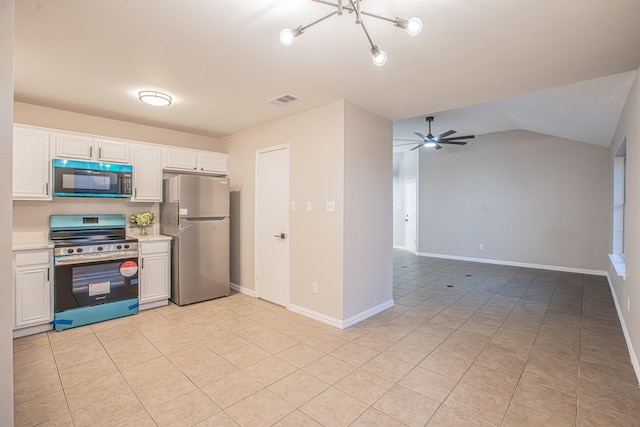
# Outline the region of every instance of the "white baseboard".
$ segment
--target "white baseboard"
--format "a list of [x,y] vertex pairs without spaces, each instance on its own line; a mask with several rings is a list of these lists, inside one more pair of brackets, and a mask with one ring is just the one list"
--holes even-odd
[[164,299],[162,300],[154,301],[145,303],[141,303],[139,306],[139,310],[141,311],[155,308],[168,305],[169,300],[168,299]]
[[603,276],[608,276],[607,271],[586,269],[570,267],[547,265],[519,262],[499,260],[448,255],[436,254],[419,252],[415,255],[421,256],[446,259],[458,260],[483,263],[520,267],[527,268],[531,268],[547,270],[565,272],[594,275]]
[[393,248],[396,249],[406,250],[406,247],[404,246],[398,246],[394,245]]
[[48,331],[53,330],[53,325],[49,323],[38,325],[13,330],[13,338],[18,338],[39,333]]
[[291,311],[340,329],[345,329],[358,323],[374,315],[394,306],[394,300],[390,300],[355,315],[347,319],[343,320],[338,319],[294,304],[289,304],[287,308]]
[[607,278],[614,302],[618,316],[623,332],[629,353],[632,365],[634,369],[638,383],[640,385],[640,364],[637,357],[633,347],[623,315],[623,311],[619,305],[617,296],[610,277],[607,273]]
[[255,291],[251,289],[242,286],[231,282],[230,284],[230,288],[237,291],[241,293],[255,298],[256,296]]

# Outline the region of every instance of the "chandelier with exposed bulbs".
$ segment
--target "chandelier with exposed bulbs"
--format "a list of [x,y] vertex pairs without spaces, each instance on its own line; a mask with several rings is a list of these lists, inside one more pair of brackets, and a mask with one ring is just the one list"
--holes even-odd
[[356,25],[360,25],[371,47],[372,62],[377,66],[381,66],[385,64],[387,60],[387,54],[376,45],[372,40],[368,32],[362,19],[362,15],[391,22],[398,28],[404,29],[409,36],[416,36],[420,34],[423,27],[423,23],[421,19],[417,17],[413,17],[409,19],[399,18],[389,18],[361,10],[361,4],[362,0],[337,0],[337,2],[333,2],[322,0],[311,0],[336,8],[331,13],[316,20],[307,25],[301,25],[292,29],[288,28],[283,29],[280,33],[280,39],[281,43],[287,46],[291,45],[296,37],[304,33],[306,29],[327,19],[335,15],[341,16],[346,11],[351,14],[354,14]]

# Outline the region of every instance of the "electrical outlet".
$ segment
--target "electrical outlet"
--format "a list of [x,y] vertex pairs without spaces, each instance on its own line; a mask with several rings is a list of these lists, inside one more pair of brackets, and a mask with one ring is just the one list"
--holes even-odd
[[306,208],[307,212],[311,212],[312,210],[312,203],[311,201],[307,201],[306,204]]
[[296,203],[295,201],[291,201],[290,204],[290,210],[292,211],[296,211]]
[[318,292],[318,286],[316,282],[312,282],[312,292],[317,294]]
[[326,204],[326,211],[329,212],[335,212],[335,201],[327,201]]
[[482,250],[484,249],[484,244],[482,243],[479,244],[479,249]]

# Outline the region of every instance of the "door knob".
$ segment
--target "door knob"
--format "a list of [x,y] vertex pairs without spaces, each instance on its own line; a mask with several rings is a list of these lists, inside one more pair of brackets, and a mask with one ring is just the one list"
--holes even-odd
[[285,233],[282,233],[274,235],[274,237],[276,237],[284,240],[286,236]]

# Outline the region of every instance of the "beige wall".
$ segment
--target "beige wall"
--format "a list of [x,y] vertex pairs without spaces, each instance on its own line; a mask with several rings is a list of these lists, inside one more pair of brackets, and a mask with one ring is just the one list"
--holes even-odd
[[222,151],[222,145],[219,139],[177,131],[116,120],[72,112],[23,103],[15,102],[14,107],[15,111],[14,118],[15,123],[44,127],[110,137],[189,148],[213,151]]
[[392,168],[392,122],[349,103],[345,103],[344,172],[344,237],[343,310],[342,319],[347,319],[371,308],[393,300],[393,284],[392,187],[393,183]]
[[[223,139],[230,157],[230,176],[232,195],[231,282],[255,291],[254,251],[255,159],[257,149],[284,144],[290,146],[290,200],[296,202],[298,208],[290,213],[290,304],[336,319],[343,319],[391,299],[391,150],[391,122],[364,111],[343,101],[266,124]],[[336,201],[336,211],[332,213],[325,211],[326,201]],[[318,294],[312,293],[312,282],[318,283]],[[307,201],[312,203],[312,212],[306,212]],[[360,253],[346,255],[347,250]],[[368,215],[368,220],[363,221],[362,215]]]
[[607,267],[607,254],[609,206],[609,157],[607,148],[525,131],[509,131],[479,136],[464,147],[444,147],[441,151],[421,150],[420,158],[419,229],[419,252],[553,266],[566,268],[604,271]]
[[[640,380],[640,369],[637,358],[640,354],[640,197],[640,85],[639,72],[631,89],[614,137],[609,150],[610,164],[613,170],[613,160],[616,152],[625,138],[627,142],[627,166],[626,233],[626,278],[619,277],[609,264],[608,272],[629,337],[628,343],[634,351],[636,356],[634,363],[636,374]],[[613,227],[610,219],[609,224],[609,251],[613,250],[612,243]],[[609,211],[613,212],[613,197],[608,200],[607,207]],[[627,298],[630,302],[627,310]]]
[[11,242],[12,202],[12,129],[13,107],[13,55],[14,33],[14,18],[15,2],[11,0],[0,0],[0,162],[3,166],[0,170],[0,296],[0,357],[0,426],[13,426],[13,352],[12,331],[13,325],[12,316],[13,310],[12,261]]
[[[223,139],[230,157],[230,177],[232,197],[231,218],[232,227],[231,236],[231,282],[251,290],[255,289],[254,251],[255,197],[255,158],[257,149],[289,143],[290,155],[290,200],[297,202],[298,210],[290,212],[289,242],[290,248],[290,303],[337,318],[342,318],[342,303],[335,304],[342,299],[342,216],[337,213],[344,209],[340,202],[343,198],[343,116],[344,106],[342,101],[324,107],[278,120]],[[327,213],[321,208],[327,200],[336,200],[336,215]],[[314,295],[311,291],[312,282],[318,283],[319,293]],[[306,212],[305,206],[307,201],[312,201],[313,212]]]

